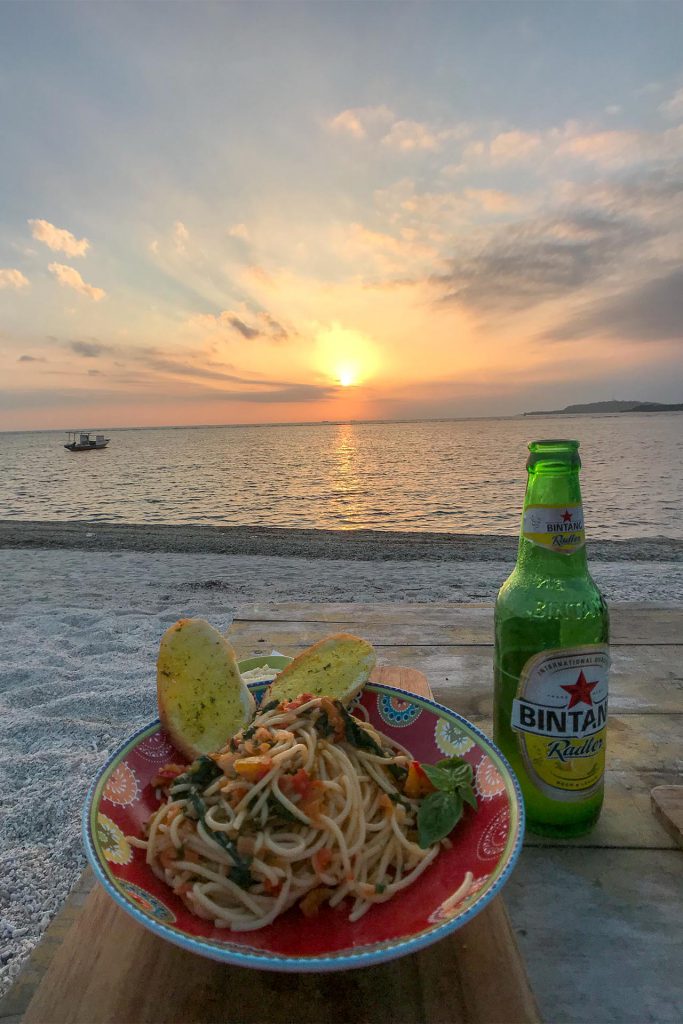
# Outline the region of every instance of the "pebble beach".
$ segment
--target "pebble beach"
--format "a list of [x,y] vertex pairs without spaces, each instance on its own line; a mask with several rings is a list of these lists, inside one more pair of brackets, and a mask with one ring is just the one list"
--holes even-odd
[[[0,992],[5,991],[85,867],[80,832],[80,813],[88,785],[102,763],[127,734],[156,715],[155,662],[159,638],[168,625],[182,616],[201,616],[227,631],[234,616],[254,603],[274,605],[284,601],[382,602],[490,602],[515,562],[516,540],[510,537],[242,528],[128,526],[86,523],[40,523],[0,522],[0,600],[4,638],[0,675],[0,813],[3,823],[0,841]],[[589,550],[591,571],[609,601],[683,602],[683,540],[652,539],[594,543]]]

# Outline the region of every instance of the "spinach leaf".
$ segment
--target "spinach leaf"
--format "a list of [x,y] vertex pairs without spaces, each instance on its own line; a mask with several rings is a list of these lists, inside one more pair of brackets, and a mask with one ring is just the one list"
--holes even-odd
[[395,804],[403,806],[407,810],[411,811],[411,806],[406,799],[397,793],[388,793],[389,799]]
[[[362,728],[357,719],[347,711],[341,702],[335,700],[335,704],[341,711],[344,721],[346,739],[352,745],[384,758],[389,758],[394,756],[393,752],[384,750],[369,732]],[[407,774],[407,769],[402,766],[390,763],[386,768],[397,782],[402,782]]]
[[326,711],[322,711],[315,721],[315,729],[321,738],[325,739],[334,733],[334,727],[330,724],[328,715]]
[[302,824],[302,820],[292,813],[273,793],[268,799],[268,806],[269,812],[277,816],[286,821],[298,824]]
[[279,701],[277,700],[272,700],[259,707],[258,711],[258,715],[264,714],[278,707]]
[[195,790],[191,789],[188,794],[187,798],[191,804],[196,815],[198,821],[204,821],[204,816],[206,812],[206,805]]
[[190,785],[195,788],[204,788],[221,775],[222,771],[212,758],[202,754],[198,759],[191,764],[185,773],[177,777],[170,788],[171,795],[179,785]]
[[362,728],[355,717],[349,713],[345,707],[339,701],[335,701],[336,706],[340,709],[344,721],[345,735],[348,742],[359,749],[363,749],[369,752],[383,757],[387,756],[383,749],[370,733]]
[[187,800],[191,806],[198,822],[201,822],[212,839],[228,853],[233,863],[229,873],[229,878],[242,888],[248,889],[254,882],[249,869],[250,861],[241,857],[238,852],[235,843],[223,833],[212,830],[206,821],[206,804],[199,792],[223,773],[211,758],[203,755],[193,763],[185,774],[176,779],[170,795],[174,795],[174,787],[180,784],[190,787],[177,794],[179,798]]

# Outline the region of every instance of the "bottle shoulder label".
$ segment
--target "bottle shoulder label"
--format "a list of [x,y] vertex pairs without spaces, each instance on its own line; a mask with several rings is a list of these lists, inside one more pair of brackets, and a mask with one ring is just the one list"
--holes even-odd
[[523,512],[522,534],[525,538],[535,544],[565,554],[570,554],[585,546],[584,516],[581,505],[528,505]]
[[516,696],[512,704],[511,727],[517,734],[519,746],[529,778],[540,791],[551,798],[566,801],[583,800],[594,794],[601,786],[604,773],[608,690],[609,654],[607,645],[587,645],[577,648],[544,651],[528,659],[520,675]]

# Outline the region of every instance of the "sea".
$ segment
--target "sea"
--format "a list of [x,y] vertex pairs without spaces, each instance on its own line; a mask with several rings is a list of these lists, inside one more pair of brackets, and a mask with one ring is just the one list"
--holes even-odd
[[577,438],[581,444],[583,498],[588,536],[604,539],[659,537],[683,538],[683,412],[647,414],[584,415],[401,422],[355,422],[283,425],[111,429],[108,449],[78,454],[66,452],[62,431],[0,433],[0,518],[15,520],[104,521],[114,523],[244,525],[342,530],[369,529],[495,535],[517,535],[525,485],[528,441],[548,437]]

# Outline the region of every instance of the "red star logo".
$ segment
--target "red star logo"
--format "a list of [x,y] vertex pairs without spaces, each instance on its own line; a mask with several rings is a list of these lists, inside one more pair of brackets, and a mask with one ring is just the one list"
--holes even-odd
[[580,703],[585,703],[592,707],[593,703],[591,693],[594,687],[598,685],[598,681],[590,682],[587,681],[582,670],[575,684],[561,685],[561,688],[570,694],[571,699],[568,705],[568,710]]
[[564,514],[563,513],[562,518],[565,523],[567,522],[571,522],[572,518],[572,515],[567,509]]

